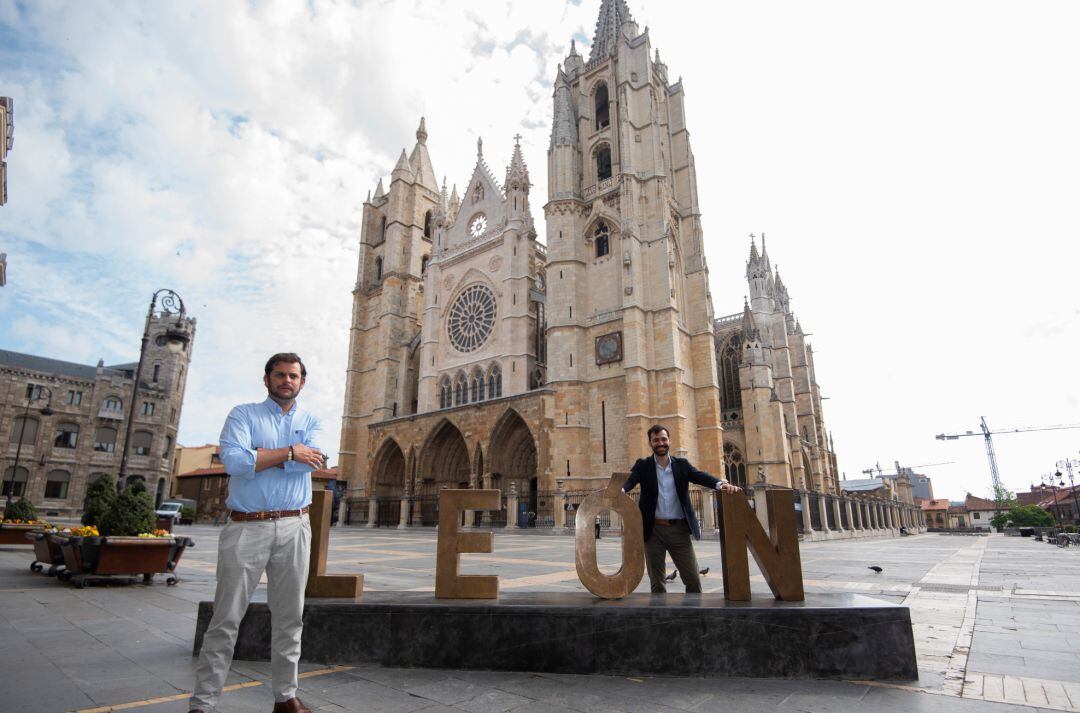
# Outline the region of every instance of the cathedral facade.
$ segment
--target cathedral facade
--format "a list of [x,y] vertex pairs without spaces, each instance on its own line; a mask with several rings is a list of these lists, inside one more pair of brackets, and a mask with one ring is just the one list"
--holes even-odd
[[[403,150],[386,189],[382,181],[364,205],[358,274],[354,293],[340,466],[354,494],[387,505],[412,498],[431,501],[442,487],[495,487],[518,496],[522,512],[543,512],[545,494],[590,492],[649,452],[645,431],[656,421],[669,427],[674,454],[688,457],[701,469],[715,473],[761,464],[769,482],[796,486],[806,466],[789,432],[820,426],[803,417],[804,409],[773,408],[761,392],[768,375],[793,402],[804,398],[798,378],[813,379],[812,370],[788,373],[765,366],[781,352],[773,343],[723,340],[739,350],[737,391],[746,407],[722,408],[719,327],[727,336],[727,322],[713,320],[694,163],[684,109],[682,81],[670,83],[666,67],[621,0],[603,0],[588,60],[572,48],[555,76],[544,226],[533,224],[530,175],[517,143],[501,183],[487,164],[480,142],[471,176],[462,193],[437,185],[422,119],[411,152]],[[770,336],[788,335],[774,299],[768,311],[748,319]],[[777,419],[757,441],[745,427],[727,444],[724,425],[756,418]],[[373,503],[370,518],[390,523],[400,512],[380,513]],[[407,521],[432,522],[431,503]],[[808,450],[821,463],[825,450]],[[819,463],[813,473],[832,473]]]

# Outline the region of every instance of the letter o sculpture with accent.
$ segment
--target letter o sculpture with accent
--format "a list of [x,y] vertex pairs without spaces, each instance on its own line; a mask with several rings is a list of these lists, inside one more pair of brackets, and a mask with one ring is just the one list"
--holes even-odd
[[[575,521],[576,570],[582,584],[594,595],[607,599],[620,599],[633,592],[640,582],[645,571],[643,528],[641,515],[637,505],[621,488],[626,475],[614,474],[603,493],[591,493],[579,506]],[[614,575],[605,575],[598,569],[594,523],[599,513],[605,508],[617,512],[623,520],[622,553],[622,565]]]

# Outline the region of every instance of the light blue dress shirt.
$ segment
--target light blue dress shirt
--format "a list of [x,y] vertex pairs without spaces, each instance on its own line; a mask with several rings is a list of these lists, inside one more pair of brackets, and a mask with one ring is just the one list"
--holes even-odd
[[227,418],[220,437],[220,458],[229,476],[227,507],[234,511],[247,512],[297,510],[310,505],[312,497],[311,474],[313,467],[294,461],[287,461],[284,468],[273,467],[256,473],[256,448],[275,449],[300,444],[321,450],[318,440],[322,426],[316,416],[302,409],[297,401],[286,414],[275,401],[268,397],[264,402],[239,405],[232,410]]
[[674,481],[672,467],[672,461],[669,457],[666,469],[656,462],[656,470],[658,486],[658,497],[655,517],[662,519],[683,519],[685,514],[677,494]]

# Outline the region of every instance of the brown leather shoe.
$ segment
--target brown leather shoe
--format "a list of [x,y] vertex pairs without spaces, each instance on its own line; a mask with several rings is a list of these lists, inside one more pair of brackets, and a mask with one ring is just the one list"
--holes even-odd
[[187,713],[204,713],[206,712],[202,709],[192,709]]
[[283,702],[276,702],[273,709],[272,713],[312,713],[312,711],[296,697]]

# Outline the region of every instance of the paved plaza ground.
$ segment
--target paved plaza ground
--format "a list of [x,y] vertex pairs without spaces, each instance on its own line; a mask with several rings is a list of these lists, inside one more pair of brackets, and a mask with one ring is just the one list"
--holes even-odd
[[[761,711],[989,711],[1080,710],[1080,548],[1062,549],[1026,538],[926,535],[902,538],[803,543],[802,556],[807,591],[863,593],[910,606],[920,667],[920,681],[900,684],[858,682],[591,676],[304,665],[301,697],[318,712],[468,712]],[[135,711],[146,713],[183,713],[193,680],[194,660],[191,656],[197,602],[213,597],[218,527],[178,527],[198,543],[183,556],[178,586],[93,586],[83,591],[29,571],[30,548],[0,547],[0,712]],[[363,572],[366,590],[434,590],[435,532],[428,530],[378,530],[335,528],[332,534],[328,573]],[[572,537],[517,532],[496,535],[494,554],[463,556],[464,573],[498,573],[502,591],[584,591],[575,574]],[[268,664],[235,662],[220,709],[230,713],[266,712],[272,707]],[[697,543],[706,591],[722,591],[719,543],[713,538]],[[614,564],[619,556],[619,539],[606,536],[599,544],[600,562]],[[754,594],[770,594],[755,569]]]

